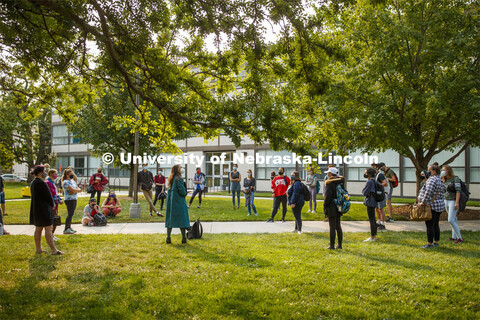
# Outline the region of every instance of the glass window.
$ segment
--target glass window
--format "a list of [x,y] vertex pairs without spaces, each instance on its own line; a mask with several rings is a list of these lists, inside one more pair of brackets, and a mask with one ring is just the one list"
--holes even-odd
[[[447,151],[442,152],[436,155],[432,158],[431,163],[436,162],[438,162],[440,165],[447,161],[458,152],[461,148],[462,147],[457,147],[453,152]],[[452,167],[461,167],[465,166],[465,152],[462,152],[454,161],[449,164]]]
[[75,173],[78,176],[85,176],[87,172],[86,171],[86,156],[76,156],[78,157],[74,157],[74,165],[73,165]]
[[52,144],[55,145],[63,145],[68,144],[68,133],[66,125],[58,125],[52,127]]
[[470,168],[470,182],[475,183],[480,183],[480,168],[476,167],[478,168]]
[[60,156],[57,158],[56,167],[57,171],[59,171],[59,175],[63,173],[63,170],[67,168],[69,165],[69,157],[67,156]]
[[[390,150],[385,152],[381,153],[374,152],[370,154],[367,154],[367,160],[368,160],[370,156],[376,156],[378,159],[378,163],[382,162],[386,164],[387,166],[392,167],[399,167],[399,155],[396,151]],[[365,168],[370,167],[370,163],[367,164],[363,163],[358,164],[354,163],[348,164],[348,168],[354,167]],[[360,152],[356,151],[348,154],[352,157],[352,159],[356,156],[360,156],[363,158],[365,157],[365,153]],[[363,177],[363,172],[362,175]]]
[[475,167],[480,167],[480,148],[477,147],[477,148],[470,147],[470,166]]

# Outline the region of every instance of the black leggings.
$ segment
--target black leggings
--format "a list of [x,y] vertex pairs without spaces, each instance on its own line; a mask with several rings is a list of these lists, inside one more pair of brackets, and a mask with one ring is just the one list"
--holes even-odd
[[97,196],[97,204],[100,206],[101,191],[93,191],[91,194],[90,198],[95,198],[95,193]]
[[199,195],[199,204],[200,206],[202,202],[202,198],[203,190],[199,189],[195,189],[193,193],[189,203],[191,204],[189,205],[191,205],[194,199],[197,194]]
[[330,231],[330,247],[334,248],[335,244],[335,238],[337,234],[338,240],[338,246],[342,248],[343,236],[343,232],[341,226],[341,216],[337,216],[329,217],[328,219]]
[[432,210],[432,219],[425,222],[427,229],[427,237],[428,243],[438,242],[440,238],[439,217],[440,219],[441,212],[437,212]]
[[284,220],[287,212],[287,197],[286,195],[282,195],[274,198],[274,210],[273,208],[271,219],[275,219],[274,218],[278,211],[280,207],[280,204],[282,204],[282,220]]
[[65,231],[70,228],[71,228],[71,223],[77,204],[77,200],[66,200],[64,201],[66,206],[68,215],[67,216],[65,223]]
[[371,234],[372,237],[377,235],[377,226],[375,218],[375,207],[371,207],[367,206],[367,211],[370,224]]
[[293,214],[295,218],[295,230],[301,231],[302,229],[302,225],[301,212],[303,207],[303,203],[301,206],[297,205],[293,208],[292,209]]

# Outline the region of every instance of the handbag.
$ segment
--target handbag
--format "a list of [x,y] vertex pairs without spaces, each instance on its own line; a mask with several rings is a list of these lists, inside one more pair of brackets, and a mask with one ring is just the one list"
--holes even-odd
[[[418,199],[410,208],[410,216],[409,220],[414,221],[427,221],[432,219],[431,205],[425,204],[421,205],[423,206],[418,206]],[[433,202],[440,192],[440,190],[439,190],[431,202],[433,203]]]
[[60,226],[61,224],[61,217],[59,216],[54,216],[53,219],[53,225],[56,226]]

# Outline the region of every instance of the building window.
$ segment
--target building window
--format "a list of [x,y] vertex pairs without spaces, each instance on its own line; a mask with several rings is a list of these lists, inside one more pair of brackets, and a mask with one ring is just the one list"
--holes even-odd
[[[270,175],[271,171],[275,171],[276,174],[278,174],[278,169],[281,167],[285,168],[285,175],[290,176],[291,173],[296,170],[296,164],[272,164],[273,160],[271,158],[269,163],[256,163],[256,178],[262,180],[270,180]],[[269,149],[259,150],[257,152],[260,157],[275,156],[281,156],[279,157],[287,156],[291,157],[293,154],[285,150],[281,151],[276,151]],[[303,166],[300,165],[298,169],[300,173],[303,171]]]
[[470,147],[470,182],[473,183],[480,183],[480,148],[476,148]]
[[78,176],[84,176],[87,174],[86,157],[84,156],[75,156],[73,160],[74,166],[73,166],[75,174]]
[[68,139],[69,139],[66,125],[58,125],[52,127],[52,145],[64,145],[68,144]]

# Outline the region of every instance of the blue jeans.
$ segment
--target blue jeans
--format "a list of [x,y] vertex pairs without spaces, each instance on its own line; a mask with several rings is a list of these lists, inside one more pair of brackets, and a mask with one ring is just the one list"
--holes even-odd
[[452,238],[457,239],[462,239],[459,227],[458,228],[457,217],[457,213],[458,209],[455,209],[455,200],[444,200],[445,205],[448,216],[448,222],[450,223],[452,230]]
[[[257,215],[257,211],[255,206],[254,203],[254,192],[251,192],[250,195],[250,201],[246,203],[249,215],[251,214],[251,210],[253,207],[254,214]],[[247,200],[247,196],[245,193],[245,197]]]
[[232,182],[231,184],[232,200],[234,208],[235,206],[235,195],[236,193],[237,197],[238,206],[240,206],[240,193],[241,189],[240,184],[239,182]]

